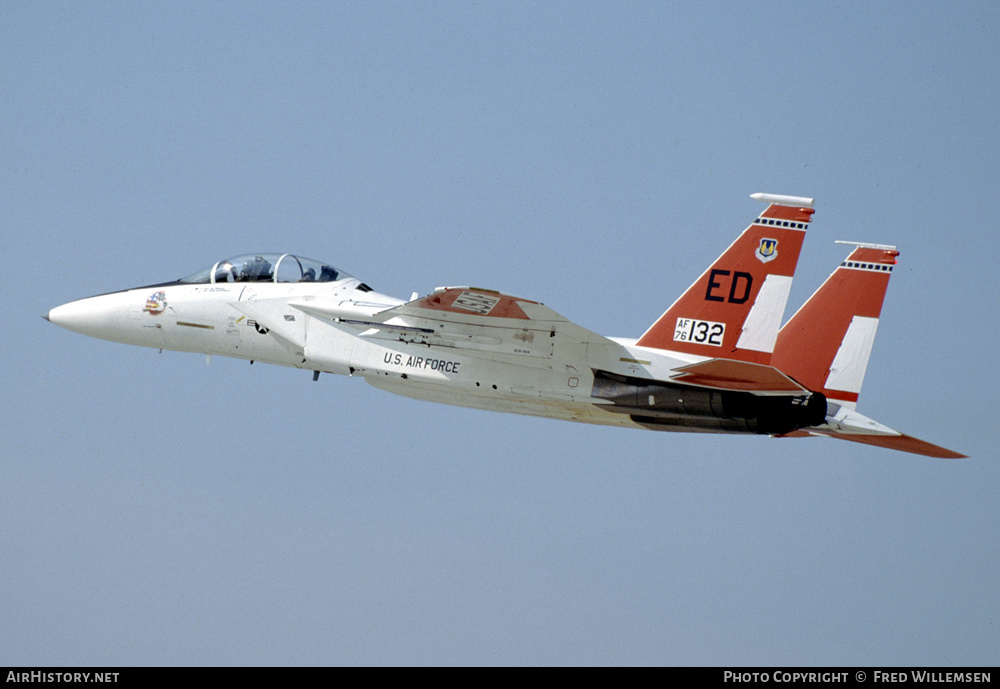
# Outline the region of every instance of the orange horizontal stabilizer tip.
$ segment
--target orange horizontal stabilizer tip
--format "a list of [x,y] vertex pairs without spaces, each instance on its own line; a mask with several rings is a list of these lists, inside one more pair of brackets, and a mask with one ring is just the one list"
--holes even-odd
[[894,435],[876,434],[840,433],[831,431],[802,429],[779,435],[774,437],[807,437],[824,436],[832,438],[851,441],[869,445],[937,458],[959,459],[967,456],[905,434]]
[[677,369],[679,373],[672,379],[688,384],[726,390],[765,392],[800,393],[807,390],[780,371],[769,366],[734,360],[722,359],[713,359]]
[[840,439],[917,454],[938,458],[959,459],[967,456],[930,443],[904,434],[896,435],[870,435],[846,434],[829,435]]

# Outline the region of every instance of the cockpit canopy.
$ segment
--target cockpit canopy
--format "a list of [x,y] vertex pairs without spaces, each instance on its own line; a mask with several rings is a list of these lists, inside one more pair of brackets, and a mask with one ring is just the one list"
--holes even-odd
[[348,274],[322,262],[290,254],[263,253],[242,255],[217,262],[212,266],[180,280],[181,283],[202,284],[245,282],[269,282],[286,283],[309,282],[333,282],[353,277]]

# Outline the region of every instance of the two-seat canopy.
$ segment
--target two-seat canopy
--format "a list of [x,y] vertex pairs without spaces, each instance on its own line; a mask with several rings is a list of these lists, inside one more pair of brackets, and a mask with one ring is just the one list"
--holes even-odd
[[352,277],[348,274],[326,263],[291,254],[261,253],[242,255],[220,261],[207,268],[180,280],[181,283],[200,284],[247,282],[272,282],[285,283],[308,282],[332,282]]

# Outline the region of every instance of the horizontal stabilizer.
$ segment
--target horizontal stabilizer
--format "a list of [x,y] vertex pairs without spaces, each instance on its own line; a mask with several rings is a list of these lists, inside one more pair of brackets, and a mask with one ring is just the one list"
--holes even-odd
[[823,436],[932,457],[955,459],[967,456],[905,434],[900,433],[860,414],[846,406],[839,408],[835,415],[827,418],[824,424],[783,434],[777,437],[800,437]]
[[723,390],[745,391],[760,394],[774,393],[779,394],[797,394],[809,391],[778,370],[770,366],[726,359],[711,359],[677,369],[678,373],[670,377],[674,380],[686,384]]
[[839,434],[829,436],[841,439],[917,454],[933,457],[954,459],[967,457],[966,456],[905,434],[900,434],[895,436]]
[[932,457],[954,459],[963,458],[967,456],[905,434],[890,435],[876,434],[841,433],[829,431],[811,431],[795,431],[780,437],[791,437],[824,436],[844,440],[916,454]]

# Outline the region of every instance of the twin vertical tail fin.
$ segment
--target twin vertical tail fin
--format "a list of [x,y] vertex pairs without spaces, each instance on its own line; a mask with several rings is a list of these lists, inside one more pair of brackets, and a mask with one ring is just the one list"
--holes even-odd
[[888,283],[899,252],[892,246],[846,242],[857,247],[779,332],[770,364],[810,390],[824,394],[828,401],[828,416],[823,424],[786,434],[790,436],[825,436],[939,458],[959,458],[963,455],[898,432],[856,412],[855,408],[867,368]]
[[900,433],[858,413],[855,408],[867,368],[887,287],[898,253],[892,246],[855,243],[851,254],[783,328],[781,322],[805,233],[813,213],[813,199],[755,193],[751,198],[768,203],[768,207],[639,339],[637,345],[709,358],[679,369],[673,380],[697,386],[765,394],[805,394],[823,402],[827,412],[807,421],[808,426],[783,434],[787,436],[826,436],[934,457],[957,458],[963,455]]
[[805,233],[813,213],[813,198],[755,194],[751,197],[770,205],[736,240],[638,340],[637,345],[704,356],[768,365],[775,345]]
[[779,332],[771,364],[815,392],[821,392],[829,399],[853,409],[857,402],[872,348],[881,310],[891,274],[899,253],[894,246],[859,243],[847,258]]

